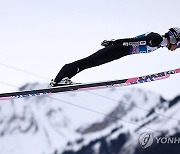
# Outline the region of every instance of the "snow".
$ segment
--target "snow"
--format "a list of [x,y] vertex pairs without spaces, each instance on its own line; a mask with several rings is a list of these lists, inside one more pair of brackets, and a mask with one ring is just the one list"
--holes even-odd
[[[68,149],[79,150],[83,145],[87,145],[92,141],[103,137],[106,137],[107,142],[117,138],[119,134],[123,133],[126,134],[130,134],[132,142],[127,142],[124,148],[127,146],[136,146],[137,140],[139,136],[142,132],[152,132],[157,135],[162,131],[167,131],[171,134],[175,133],[178,127],[180,114],[179,113],[179,109],[180,107],[179,102],[170,108],[168,106],[169,101],[161,102],[161,96],[150,91],[146,91],[132,87],[123,87],[121,88],[109,88],[98,90],[71,92],[61,93],[42,96],[17,99],[12,101],[5,100],[0,102],[0,151],[4,154],[14,153],[15,154],[24,153],[28,154],[33,153],[37,154],[42,153],[46,154],[51,153],[56,150],[61,151],[61,152]],[[86,134],[81,134],[80,132],[96,123],[100,124],[107,121],[108,116],[110,120],[107,126],[99,130],[90,132],[86,132]],[[38,89],[46,85],[36,84],[26,85],[26,89],[31,88]],[[94,148],[97,154],[100,146],[97,142]],[[155,112],[146,117],[153,107]],[[75,141],[82,140],[79,144]],[[112,129],[117,131],[112,133]],[[140,128],[143,124],[145,127]],[[77,131],[79,128],[81,131]]]

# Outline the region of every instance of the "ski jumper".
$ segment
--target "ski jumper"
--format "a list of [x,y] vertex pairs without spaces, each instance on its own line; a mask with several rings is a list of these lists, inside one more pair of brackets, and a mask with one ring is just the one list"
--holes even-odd
[[141,35],[134,38],[120,39],[113,41],[113,44],[99,50],[93,54],[87,57],[68,64],[64,65],[60,71],[59,72],[54,81],[57,83],[61,81],[63,78],[67,77],[70,79],[78,73],[86,69],[104,64],[128,55],[142,53],[148,53],[153,51],[161,47],[163,47],[167,45],[167,39],[156,33],[153,32]]

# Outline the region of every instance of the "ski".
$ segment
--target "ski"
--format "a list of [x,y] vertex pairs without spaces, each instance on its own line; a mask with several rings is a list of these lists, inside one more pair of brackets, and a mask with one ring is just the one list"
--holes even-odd
[[17,92],[3,93],[0,94],[0,100],[9,100],[18,98],[22,98],[34,96],[48,95],[48,94],[64,92],[70,91],[87,90],[104,88],[109,87],[118,87],[132,85],[149,82],[155,81],[168,78],[169,77],[173,74],[180,73],[180,68],[172,70],[171,70],[153,74],[137,77],[130,78],[119,80],[108,81],[102,82],[88,83],[82,84],[68,85],[57,87],[53,87],[45,89],[29,90],[21,91]]

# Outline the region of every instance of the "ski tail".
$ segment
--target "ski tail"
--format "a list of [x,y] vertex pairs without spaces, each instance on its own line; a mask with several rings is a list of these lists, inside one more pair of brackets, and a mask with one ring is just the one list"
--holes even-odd
[[180,68],[172,70],[148,75],[138,77],[130,78],[119,80],[109,81],[92,83],[80,84],[71,85],[67,85],[59,87],[53,87],[45,89],[31,90],[17,92],[5,93],[0,94],[0,100],[9,100],[17,98],[22,98],[34,96],[38,96],[50,94],[55,93],[71,91],[84,90],[98,89],[102,88],[111,87],[118,87],[131,85],[149,82],[160,80],[168,78],[172,75],[178,73],[180,73]]

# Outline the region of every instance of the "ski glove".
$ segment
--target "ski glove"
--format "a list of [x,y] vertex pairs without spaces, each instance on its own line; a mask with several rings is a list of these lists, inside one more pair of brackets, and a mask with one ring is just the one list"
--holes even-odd
[[109,40],[111,41],[105,40],[102,42],[101,41],[101,45],[105,47],[106,47],[110,46],[114,44],[114,40]]

